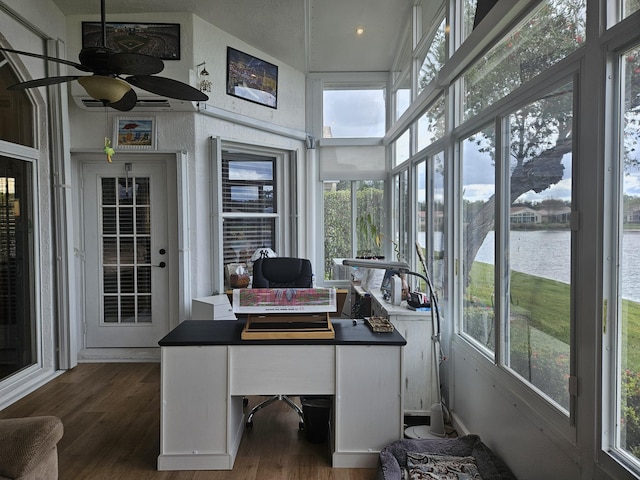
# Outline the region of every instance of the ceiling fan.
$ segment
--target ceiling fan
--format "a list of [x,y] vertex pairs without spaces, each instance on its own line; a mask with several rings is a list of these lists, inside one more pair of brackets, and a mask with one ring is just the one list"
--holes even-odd
[[206,101],[209,97],[199,90],[187,84],[168,78],[154,75],[164,70],[164,62],[159,58],[149,55],[116,51],[106,47],[105,0],[101,0],[101,16],[102,38],[101,47],[84,47],[79,54],[79,63],[43,55],[0,47],[0,51],[4,51],[43,59],[71,66],[83,72],[92,73],[92,75],[72,75],[48,77],[26,81],[9,86],[8,90],[19,90],[62,83],[77,80],[92,98],[101,102],[107,107],[122,111],[129,111],[136,106],[137,96],[131,85],[160,96],[189,101]]

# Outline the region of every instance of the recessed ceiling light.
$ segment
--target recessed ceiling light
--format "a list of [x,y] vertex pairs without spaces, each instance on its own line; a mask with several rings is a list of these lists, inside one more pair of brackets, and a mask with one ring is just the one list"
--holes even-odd
[[362,36],[364,32],[364,28],[362,27],[358,27],[356,30],[356,34],[360,36],[361,34]]

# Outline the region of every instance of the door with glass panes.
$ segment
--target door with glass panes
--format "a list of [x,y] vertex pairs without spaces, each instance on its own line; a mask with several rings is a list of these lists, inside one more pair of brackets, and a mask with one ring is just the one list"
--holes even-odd
[[165,163],[152,161],[136,162],[134,157],[131,162],[84,164],[82,171],[86,269],[85,316],[87,348],[157,347],[157,341],[168,332],[169,292],[169,272],[167,218],[167,176]]

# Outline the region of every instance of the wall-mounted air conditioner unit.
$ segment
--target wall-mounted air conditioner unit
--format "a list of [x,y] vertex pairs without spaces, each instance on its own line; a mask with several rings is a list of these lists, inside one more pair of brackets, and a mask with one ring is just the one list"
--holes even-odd
[[[181,112],[195,112],[197,109],[197,102],[173,99],[159,96],[135,88],[138,99],[133,111],[142,112],[174,111]],[[76,82],[72,82],[71,87],[71,93],[76,104],[85,111],[99,111],[104,108],[102,102],[95,100],[87,95],[86,91]],[[116,110],[109,109],[115,112]]]
[[[136,105],[133,110],[138,112],[163,111],[196,111],[196,106],[193,102],[157,97],[159,98],[138,98]],[[102,102],[93,99],[89,97],[73,97],[77,105],[83,109],[89,111],[95,111],[104,108]]]

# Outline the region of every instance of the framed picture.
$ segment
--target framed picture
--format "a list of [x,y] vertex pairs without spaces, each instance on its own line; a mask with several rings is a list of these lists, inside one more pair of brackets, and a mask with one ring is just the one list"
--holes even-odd
[[227,51],[227,94],[269,107],[276,109],[277,107],[278,67],[270,63],[232,48],[228,46]]
[[114,149],[156,149],[156,132],[155,117],[151,116],[136,116],[134,117],[116,117],[114,121],[114,140],[112,143]]
[[[118,52],[127,52],[151,55],[164,60],[180,60],[180,24],[174,23],[144,23],[106,22],[106,46]],[[82,47],[97,47],[102,46],[102,27],[100,22],[82,22]]]

